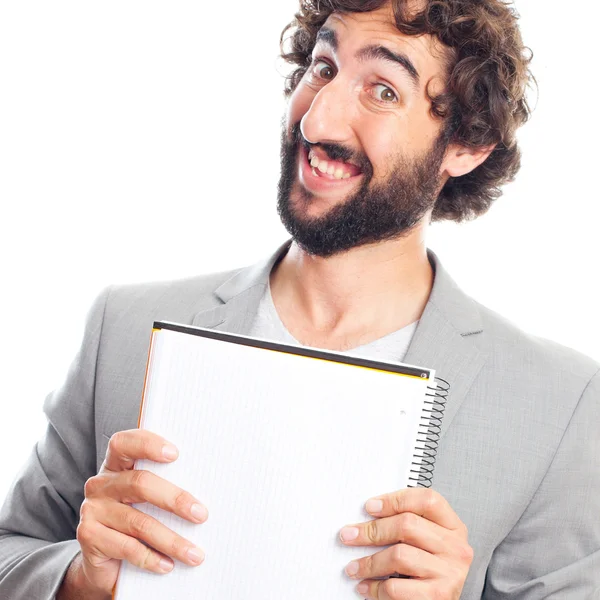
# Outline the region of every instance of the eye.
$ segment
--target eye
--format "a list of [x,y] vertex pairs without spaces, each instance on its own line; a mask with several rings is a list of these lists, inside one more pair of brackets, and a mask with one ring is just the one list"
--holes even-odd
[[317,59],[311,69],[311,73],[317,77],[328,81],[334,78],[334,69],[326,62],[322,60]]
[[393,103],[398,101],[398,97],[392,89],[382,84],[377,84],[374,88],[374,95],[376,99],[380,102],[389,103]]

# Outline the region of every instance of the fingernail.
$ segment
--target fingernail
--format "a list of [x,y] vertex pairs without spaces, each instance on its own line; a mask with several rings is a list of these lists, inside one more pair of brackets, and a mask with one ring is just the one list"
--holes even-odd
[[196,564],[200,564],[204,559],[204,553],[198,548],[190,548],[187,553],[187,555],[190,561]]
[[345,567],[345,571],[347,575],[352,576],[356,575],[359,569],[359,565],[358,561],[352,561]]
[[355,527],[343,527],[340,533],[341,541],[351,541],[357,538],[359,533],[359,529]]
[[200,504],[196,503],[191,506],[190,512],[195,519],[199,521],[203,521],[207,519],[208,515],[206,508]]
[[170,560],[163,558],[159,560],[159,568],[161,572],[166,573],[170,572],[173,568],[174,565]]
[[364,594],[367,593],[368,589],[368,584],[364,583],[361,583],[357,585],[357,590],[360,594]]
[[366,503],[365,507],[368,513],[378,513],[382,511],[383,507],[383,501],[379,499],[369,499]]
[[176,447],[172,445],[168,444],[164,445],[162,449],[162,453],[165,458],[169,460],[173,460],[177,458],[178,456],[178,451]]

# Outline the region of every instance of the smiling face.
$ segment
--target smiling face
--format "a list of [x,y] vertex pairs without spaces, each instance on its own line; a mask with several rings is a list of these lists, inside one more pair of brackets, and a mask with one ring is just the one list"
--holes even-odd
[[430,36],[405,36],[396,29],[390,5],[381,9],[367,13],[332,14],[320,30],[312,56],[312,63],[291,97],[282,136],[282,171],[279,187],[278,209],[285,226],[301,247],[312,254],[327,256],[361,245],[405,235],[431,209],[446,178],[444,174],[445,145],[440,135],[442,122],[430,114],[431,103],[425,89],[434,95],[442,90],[444,78],[444,53]]

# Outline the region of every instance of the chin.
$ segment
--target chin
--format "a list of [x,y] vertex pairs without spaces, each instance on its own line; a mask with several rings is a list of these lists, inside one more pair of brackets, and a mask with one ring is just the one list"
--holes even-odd
[[290,198],[290,209],[297,219],[304,221],[313,221],[318,219],[327,215],[337,203],[333,204],[329,201],[316,197],[307,200],[297,196],[292,195]]
[[317,219],[326,215],[334,208],[345,203],[348,199],[350,194],[340,197],[323,196],[314,193],[307,190],[296,180],[288,199],[290,210],[295,214],[297,218],[312,220]]

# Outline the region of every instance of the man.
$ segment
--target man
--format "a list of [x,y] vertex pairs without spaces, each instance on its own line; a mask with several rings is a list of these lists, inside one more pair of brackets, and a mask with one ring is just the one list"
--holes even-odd
[[[432,489],[391,490],[365,506],[376,519],[340,528],[344,543],[362,546],[393,545],[346,568],[362,597],[386,600],[412,598],[509,600],[594,598],[600,591],[600,476],[597,467],[600,451],[596,426],[600,418],[600,364],[560,345],[527,335],[461,292],[425,244],[425,231],[430,220],[471,218],[483,214],[520,167],[515,131],[530,115],[524,95],[529,73],[514,15],[500,0],[393,1],[309,0],[302,2],[286,59],[298,67],[288,81],[289,106],[284,126],[278,210],[293,239],[262,264],[233,272],[159,284],[110,288],[101,294],[90,313],[83,344],[64,385],[46,401],[49,426],[0,513],[0,594],[4,598],[108,598],[123,559],[160,574],[178,568],[178,562],[201,566],[203,551],[132,508],[130,503],[148,501],[202,526],[210,506],[149,473],[131,471],[134,459],[176,460],[177,449],[151,432],[135,431],[150,327],[156,318],[433,367],[453,385],[445,417]],[[248,597],[269,597],[267,581],[264,590],[248,590]],[[372,579],[397,572],[406,578]],[[352,435],[377,435],[373,432],[348,432]]]

